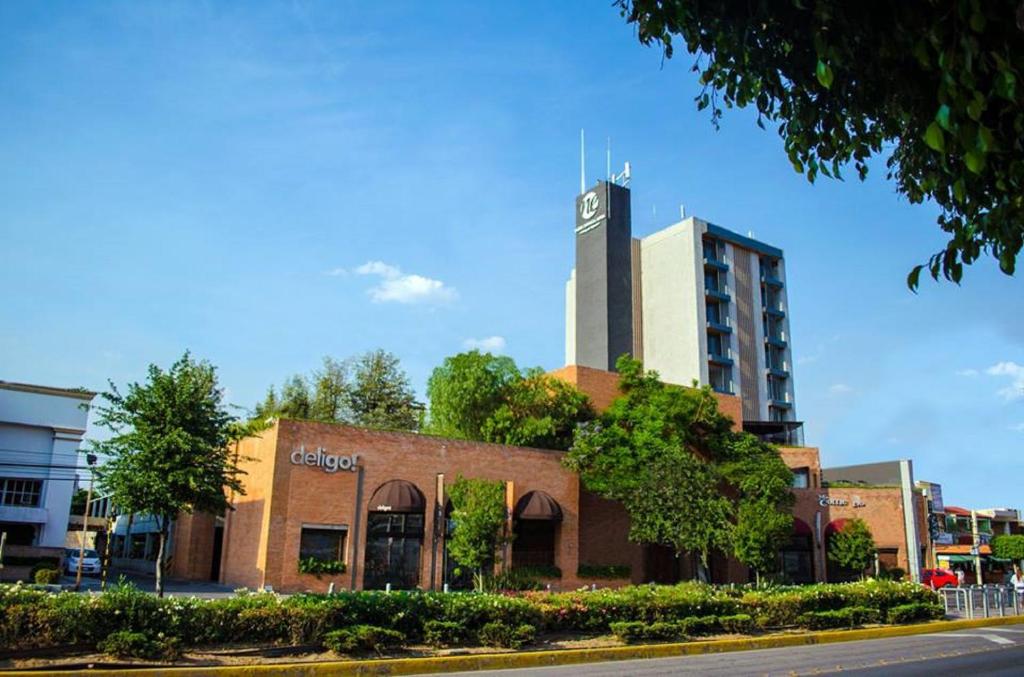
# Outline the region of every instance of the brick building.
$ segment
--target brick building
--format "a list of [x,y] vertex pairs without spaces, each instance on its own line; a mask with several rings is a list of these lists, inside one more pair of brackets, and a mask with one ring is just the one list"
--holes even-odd
[[[237,449],[244,475],[245,494],[229,496],[234,509],[221,518],[207,515],[183,516],[176,522],[171,577],[216,580],[230,585],[290,591],[340,589],[403,588],[441,589],[468,585],[465,574],[459,575],[446,552],[447,489],[458,475],[505,481],[507,511],[516,537],[501,558],[513,566],[556,567],[562,576],[548,579],[555,589],[571,589],[592,583],[604,586],[653,581],[667,584],[697,576],[695,558],[677,556],[666,547],[637,545],[628,540],[629,520],[623,506],[583,490],[576,475],[562,466],[562,452],[457,440],[412,433],[379,431],[335,424],[280,420],[264,433],[241,441]],[[832,568],[826,559],[829,540],[848,518],[859,517],[867,522],[879,547],[880,566],[911,570],[910,549],[926,546],[906,524],[926,524],[924,497],[914,491],[908,504],[901,487],[884,484],[826,487],[817,448],[783,447],[781,456],[794,472],[795,522],[793,537],[781,553],[784,572],[796,582],[845,580],[856,574]],[[573,365],[552,373],[587,392],[598,409],[607,407],[617,394],[617,374]],[[702,575],[717,583],[749,581],[747,568],[723,555],[714,555]],[[577,576],[580,565],[615,565],[629,567],[629,579],[597,580]],[[345,563],[345,571],[316,575],[300,571],[300,561],[311,557]],[[739,397],[716,393],[720,409],[737,422],[742,407]],[[904,513],[909,504],[919,513],[908,522]]]

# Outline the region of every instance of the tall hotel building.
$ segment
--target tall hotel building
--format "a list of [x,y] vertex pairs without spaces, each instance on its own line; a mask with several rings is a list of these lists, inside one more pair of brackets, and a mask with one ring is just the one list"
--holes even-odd
[[630,189],[604,180],[576,199],[576,265],[566,286],[566,364],[612,371],[617,357],[626,352],[642,360],[647,368],[656,370],[664,381],[682,385],[700,384],[741,398],[744,429],[780,443],[801,443],[801,425],[796,417],[784,256],[782,250],[691,216],[645,238],[631,237]]

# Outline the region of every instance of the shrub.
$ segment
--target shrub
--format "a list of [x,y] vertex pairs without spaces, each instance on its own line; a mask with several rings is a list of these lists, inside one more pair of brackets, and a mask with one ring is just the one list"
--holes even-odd
[[632,621],[616,622],[611,624],[611,631],[621,640],[628,643],[633,643],[641,641],[673,640],[680,641],[687,639],[687,634],[684,626],[685,622],[663,622],[647,623]]
[[906,574],[905,570],[899,567],[894,567],[887,569],[882,569],[879,573],[879,579],[884,580],[897,581],[901,581],[905,578]]
[[800,625],[814,630],[848,627],[852,627],[865,623],[879,622],[881,616],[878,610],[862,607],[848,607],[843,609],[814,612],[807,612],[800,617]]
[[458,623],[447,621],[427,621],[423,627],[423,637],[425,642],[430,645],[436,647],[447,647],[461,644],[465,642],[467,633],[465,628]]
[[511,570],[516,571],[538,578],[562,578],[562,572],[559,567],[552,565],[518,567]]
[[511,569],[492,576],[485,576],[483,580],[483,589],[487,592],[518,591],[537,591],[544,590],[545,586],[530,569]]
[[304,559],[300,559],[298,563],[298,569],[300,573],[311,574],[319,577],[325,574],[341,574],[346,572],[347,567],[344,562],[337,560],[329,560],[310,556]]
[[896,624],[909,623],[926,620],[936,620],[944,618],[945,614],[945,610],[941,605],[932,603],[913,603],[894,607],[888,610],[887,619],[889,623]]
[[171,661],[181,658],[181,643],[177,638],[165,636],[161,633],[157,638],[153,639],[141,632],[123,630],[112,633],[99,643],[97,647],[100,651],[117,658],[132,658],[155,659]]
[[588,578],[599,579],[628,579],[631,575],[631,567],[628,565],[604,565],[580,564],[577,571],[577,577],[586,579]]
[[755,626],[753,618],[747,614],[733,614],[735,615],[723,616],[719,618],[721,628],[725,632],[739,634],[749,634],[753,632]]
[[385,650],[399,648],[404,644],[406,637],[400,632],[385,628],[368,625],[359,625],[348,628],[339,629],[327,633],[323,642],[325,647],[337,653],[349,653],[374,652],[380,653]]
[[34,580],[36,584],[47,585],[58,583],[61,577],[61,573],[58,569],[50,568],[42,568],[35,571],[34,576]]
[[722,627],[718,616],[705,616],[703,617],[690,617],[682,620],[680,624],[684,634],[698,636],[715,634],[721,631]]
[[524,645],[534,642],[536,631],[533,625],[523,624],[516,626],[496,621],[488,623],[481,627],[478,633],[478,639],[481,644],[494,647],[518,649]]

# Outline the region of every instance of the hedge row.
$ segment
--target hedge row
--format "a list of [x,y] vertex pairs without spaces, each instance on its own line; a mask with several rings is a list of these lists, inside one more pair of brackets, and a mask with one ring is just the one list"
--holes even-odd
[[[184,647],[239,642],[321,644],[330,631],[363,625],[394,630],[412,641],[429,634],[440,644],[457,635],[456,628],[477,632],[491,622],[517,630],[527,625],[541,632],[608,632],[613,622],[676,623],[695,618],[748,616],[750,626],[771,627],[796,625],[805,614],[861,607],[874,610],[887,620],[891,611],[909,605],[934,605],[934,593],[914,583],[874,582],[762,590],[719,588],[691,583],[669,586],[638,586],[590,592],[560,593],[531,592],[519,595],[411,592],[344,592],[331,595],[305,594],[282,598],[270,593],[242,594],[227,599],[205,600],[177,597],[160,599],[129,586],[116,586],[104,594],[50,593],[21,586],[0,586],[0,647],[15,649],[97,644],[118,631],[177,638]],[[897,611],[895,623],[920,612]]]

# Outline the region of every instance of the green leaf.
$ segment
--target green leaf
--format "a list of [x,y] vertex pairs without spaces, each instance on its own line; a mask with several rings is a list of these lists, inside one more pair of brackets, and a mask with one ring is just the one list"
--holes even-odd
[[936,113],[935,120],[944,130],[951,131],[950,121],[949,120],[950,110],[948,105],[942,104]]
[[984,98],[977,92],[975,98],[967,104],[966,109],[968,116],[972,119],[976,121],[980,120],[984,107]]
[[922,265],[917,265],[912,269],[907,278],[907,287],[916,294],[919,286],[919,280],[920,274],[924,266]]
[[833,82],[833,72],[829,65],[819,59],[817,63],[816,74],[817,78],[820,84],[827,89],[830,89]]
[[964,160],[967,167],[970,171],[979,175],[984,168],[986,163],[986,160],[984,152],[976,150],[971,150],[964,155]]
[[966,187],[963,178],[959,178],[953,185],[953,192],[955,200],[960,203],[963,203],[966,195]]
[[941,128],[938,123],[932,122],[926,130],[924,137],[925,142],[929,147],[938,152],[944,152],[945,148],[944,136]]
[[990,130],[983,125],[979,125],[976,144],[979,151],[986,153],[994,149],[995,143],[993,136]]
[[986,20],[983,14],[976,12],[970,16],[970,26],[973,31],[979,33],[983,32],[986,24]]

